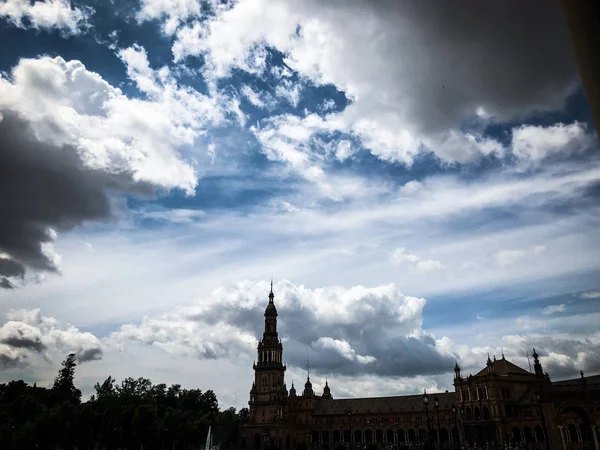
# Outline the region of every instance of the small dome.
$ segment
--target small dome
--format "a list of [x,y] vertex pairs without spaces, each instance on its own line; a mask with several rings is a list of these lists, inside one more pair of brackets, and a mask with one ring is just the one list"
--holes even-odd
[[270,300],[265,310],[265,316],[277,316],[278,313],[273,301]]

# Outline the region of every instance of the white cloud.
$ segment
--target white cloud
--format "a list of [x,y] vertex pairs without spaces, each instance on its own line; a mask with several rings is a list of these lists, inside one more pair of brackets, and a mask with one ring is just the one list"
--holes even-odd
[[73,8],[69,0],[3,0],[0,4],[0,17],[5,17],[16,26],[24,28],[26,26],[23,20],[25,19],[30,22],[32,27],[38,29],[44,28],[48,29],[57,28],[62,30],[70,34],[78,34],[87,26],[87,22],[93,12],[90,7],[82,8]]
[[546,315],[550,315],[558,313],[565,312],[566,310],[566,305],[564,304],[560,304],[556,305],[550,305],[545,308],[542,310],[542,314]]
[[569,155],[583,151],[589,148],[594,142],[594,138],[588,132],[585,124],[577,122],[567,125],[561,123],[548,127],[523,125],[512,129],[512,148],[514,153],[518,158],[534,162],[538,162],[555,155]]
[[589,299],[593,299],[600,298],[600,291],[589,291],[591,292],[586,292],[581,294],[581,298]]
[[336,339],[329,337],[320,337],[318,340],[312,343],[313,348],[317,348],[327,350],[332,350],[338,353],[343,357],[351,361],[356,361],[361,364],[366,364],[374,362],[377,359],[372,356],[367,355],[365,356],[357,354],[356,352],[348,342],[344,340]]
[[135,181],[151,183],[168,189],[179,188],[192,195],[197,182],[194,168],[182,159],[178,151],[180,147],[192,144],[207,124],[218,124],[224,118],[216,102],[189,88],[179,87],[166,69],[152,71],[149,67],[145,52],[140,46],[120,51],[120,55],[127,65],[129,75],[148,96],[148,100],[131,99],[105,81],[98,74],[88,71],[80,61],[66,61],[59,57],[54,58],[22,59],[12,72],[12,79],[0,78],[0,108],[16,111],[32,124],[37,140],[58,145],[71,145],[76,148],[86,167],[115,174],[130,173]]
[[416,255],[410,253],[404,248],[396,248],[391,256],[391,259],[394,264],[406,264],[414,268],[419,272],[427,272],[437,270],[443,270],[446,268],[440,261],[428,259],[423,259]]
[[174,34],[180,24],[190,17],[200,16],[202,8],[199,0],[142,0],[141,5],[141,9],[137,12],[137,17],[140,22],[157,19],[164,21],[163,26],[163,31],[168,35]]
[[335,155],[337,159],[341,162],[343,162],[355,154],[357,150],[350,141],[346,140],[339,141],[335,150]]
[[[290,366],[303,367],[306,360],[306,348],[310,349],[311,365],[318,371],[330,370],[340,373],[356,373],[363,371],[382,374],[417,373],[417,367],[403,367],[407,362],[419,360],[423,371],[431,373],[451,362],[447,355],[439,352],[434,342],[421,328],[421,315],[425,300],[403,295],[393,284],[371,288],[360,286],[346,288],[339,286],[311,289],[284,281],[275,284],[276,302],[279,313],[279,334],[287,340],[284,358]],[[222,286],[207,297],[199,299],[192,305],[176,308],[174,312],[152,317],[146,317],[139,323],[124,325],[110,336],[110,341],[126,346],[128,342],[134,341],[157,347],[174,354],[183,354],[202,359],[235,358],[240,355],[251,357],[255,354],[257,339],[263,328],[263,313],[266,302],[267,282],[245,282]],[[390,346],[403,346],[402,356],[390,352]]]
[[43,316],[39,308],[30,310],[13,310],[6,313],[7,320],[0,328],[0,355],[8,368],[24,367],[30,365],[39,365],[72,352],[77,354],[81,363],[102,358],[103,347],[99,339],[91,333],[81,331],[73,325],[60,323],[56,318]]
[[[438,5],[436,10],[422,3],[382,3],[365,5],[360,2],[331,3],[324,6],[319,2],[303,0],[273,3],[263,0],[245,0],[218,10],[215,16],[179,29],[173,49],[176,60],[201,53],[206,59],[205,75],[210,78],[227,77],[234,66],[258,75],[264,70],[264,47],[271,46],[285,54],[285,63],[304,78],[321,85],[333,84],[352,101],[338,117],[340,129],[352,131],[372,153],[383,160],[411,164],[418,153],[428,148],[447,162],[470,162],[493,153],[501,155],[504,150],[499,142],[459,131],[465,116],[484,115],[501,121],[539,110],[556,109],[574,88],[576,77],[569,48],[561,41],[566,39],[560,11],[546,7],[532,24],[529,8],[538,11],[535,5],[521,5],[524,11],[508,18],[501,9],[490,8],[476,18],[472,8],[450,9]],[[473,51],[470,41],[464,34],[464,23],[480,23],[479,36],[486,51]],[[516,69],[530,64],[530,47],[535,48],[547,79],[540,79],[537,71]],[[524,45],[522,39],[496,34],[507,23],[530,37]],[[493,71],[496,54],[504,54],[509,61],[500,77]],[[488,76],[481,77],[482,67],[490,71]],[[293,87],[285,85],[283,89],[293,93]],[[460,69],[454,63],[458,56],[461,61]]]

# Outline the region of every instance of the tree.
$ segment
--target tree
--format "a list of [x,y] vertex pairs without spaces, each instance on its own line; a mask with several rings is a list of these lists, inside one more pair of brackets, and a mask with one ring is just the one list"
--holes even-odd
[[81,400],[81,391],[75,387],[74,382],[75,369],[77,365],[76,362],[76,354],[71,352],[62,363],[62,369],[59,370],[58,376],[54,379],[54,384],[52,389],[58,397],[59,401],[64,401],[72,403],[79,404]]

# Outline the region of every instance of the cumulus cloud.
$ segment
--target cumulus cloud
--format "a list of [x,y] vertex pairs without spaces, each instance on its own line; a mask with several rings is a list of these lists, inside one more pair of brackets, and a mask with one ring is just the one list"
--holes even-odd
[[93,13],[93,9],[89,7],[81,8],[73,8],[69,0],[4,0],[0,5],[0,17],[4,17],[14,25],[21,28],[25,28],[32,27],[38,29],[50,29],[54,28],[59,29],[68,34],[77,34],[87,27],[88,20]]
[[102,344],[98,338],[89,332],[83,332],[72,325],[60,323],[56,318],[42,316],[40,308],[31,310],[12,310],[6,316],[8,320],[0,327],[0,368],[8,369],[25,366],[62,357],[62,354],[75,352],[80,363],[101,359],[103,354]]
[[164,32],[168,35],[172,35],[181,23],[190,17],[200,15],[202,9],[200,0],[142,0],[140,9],[137,14],[137,17],[140,22],[151,20],[159,19],[164,22],[163,27]]
[[102,79],[98,74],[88,71],[81,62],[47,57],[20,60],[8,79],[0,75],[0,177],[3,181],[1,200],[3,221],[0,227],[0,251],[4,253],[0,263],[0,275],[4,288],[13,283],[7,277],[22,277],[25,266],[36,270],[57,271],[58,258],[51,245],[59,233],[88,221],[111,219],[113,215],[112,200],[107,191],[149,195],[156,189],[182,189],[189,195],[193,194],[197,181],[195,169],[180,156],[179,148],[192,143],[207,124],[216,124],[223,120],[220,108],[214,101],[190,88],[178,86],[168,69],[151,70],[144,50],[138,46],[120,52],[130,76],[147,95],[147,99],[131,99]]
[[[410,164],[423,148],[432,151],[445,161],[469,162],[490,154],[500,154],[504,150],[498,142],[459,130],[465,117],[476,116],[483,120],[505,121],[535,112],[559,109],[576,86],[577,77],[560,7],[556,1],[494,3],[483,8],[474,1],[460,9],[448,4],[420,2],[327,2],[292,0],[275,4],[264,0],[242,0],[178,30],[173,48],[177,60],[189,55],[203,55],[206,61],[206,75],[213,78],[226,77],[234,67],[260,75],[264,69],[263,62],[265,47],[275,48],[285,54],[285,64],[301,76],[318,85],[332,84],[352,101],[339,116],[337,121],[343,130],[351,130],[373,154],[386,161],[398,161]],[[501,60],[503,70],[497,71]]]
[[587,292],[580,294],[581,298],[588,299],[595,299],[600,298],[600,291],[589,291],[591,292]]
[[427,272],[437,270],[444,270],[445,266],[440,261],[429,259],[424,259],[414,254],[409,253],[404,247],[395,249],[391,256],[391,259],[394,264],[405,264],[415,269],[419,272]]
[[[422,310],[426,300],[404,295],[393,285],[370,288],[356,286],[351,288],[333,287],[310,289],[284,281],[275,284],[276,302],[279,313],[279,334],[286,341],[284,355],[290,366],[305,367],[307,350],[313,368],[320,373],[359,374],[366,373],[389,376],[410,376],[420,373],[441,373],[451,367],[453,355],[442,352],[436,346],[435,340],[421,329]],[[146,317],[141,323],[126,325],[111,336],[112,340],[123,343],[132,340],[159,347],[169,352],[192,355],[199,358],[231,358],[241,354],[250,357],[255,355],[257,338],[262,334],[264,323],[263,316],[268,283],[247,281],[232,285],[224,286],[214,291],[212,295],[193,306],[179,308],[175,313],[153,318]]]
[[570,156],[577,153],[580,153],[590,148],[595,141],[592,135],[588,133],[586,125],[581,123],[576,122],[568,125],[562,124],[558,124],[548,127],[524,125],[512,130],[512,149],[514,154],[520,159],[532,162],[538,162],[556,155]]
[[504,337],[504,342],[513,349],[517,349],[522,355],[523,349],[535,348],[546,371],[555,379],[561,379],[578,376],[580,370],[590,373],[596,373],[600,371],[600,335],[596,332],[584,339],[566,336],[536,335],[527,336],[521,335],[509,335]]

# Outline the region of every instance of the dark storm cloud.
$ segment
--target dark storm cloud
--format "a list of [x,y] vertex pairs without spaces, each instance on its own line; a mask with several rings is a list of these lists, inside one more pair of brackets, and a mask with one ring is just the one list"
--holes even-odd
[[20,356],[12,357],[11,355],[0,352],[0,370],[7,370],[23,366],[23,358]]
[[89,348],[91,349],[82,350],[77,353],[77,359],[79,363],[83,363],[96,360],[101,360],[103,356],[103,352],[101,348]]
[[2,111],[0,123],[0,178],[2,185],[0,192],[0,251],[8,254],[11,259],[0,259],[0,277],[23,276],[26,267],[41,271],[55,272],[59,270],[42,250],[42,244],[53,240],[49,228],[59,232],[68,230],[87,221],[111,219],[111,209],[107,189],[128,188],[125,176],[112,176],[85,169],[75,149],[67,146],[57,147],[38,141],[29,124],[11,111]]
[[16,336],[11,336],[1,340],[0,342],[9,346],[16,348],[21,348],[37,352],[42,352],[47,348],[41,341],[38,337],[32,337],[26,336],[22,333]]
[[408,83],[406,94],[412,98],[410,108],[411,114],[424,129],[435,130],[453,126],[463,121],[465,112],[483,105],[500,120],[512,119],[536,111],[546,111],[562,108],[565,96],[577,86],[578,76],[569,37],[559,2],[554,0],[483,2],[476,0],[468,0],[459,3],[430,1],[410,2],[396,2],[380,1],[359,8],[371,8],[389,28],[410,29],[405,38],[409,45],[382,49],[390,55],[390,74],[397,70],[406,75],[406,66],[414,69],[414,77],[403,77],[403,81]]

